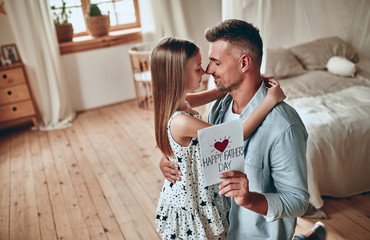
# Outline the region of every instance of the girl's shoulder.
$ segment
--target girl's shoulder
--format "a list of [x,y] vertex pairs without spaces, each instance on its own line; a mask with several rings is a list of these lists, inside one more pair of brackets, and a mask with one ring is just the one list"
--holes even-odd
[[189,112],[180,110],[173,113],[168,122],[168,128],[171,126],[172,129],[184,129],[186,130],[195,123],[202,120],[201,116],[199,114],[195,115],[190,113]]
[[171,120],[175,117],[179,115],[185,115],[193,117],[199,119],[201,119],[201,115],[200,114],[196,112],[196,114],[193,114],[186,111],[178,110],[179,111],[175,111],[170,118],[169,122],[171,122]]
[[193,137],[195,137],[193,133],[196,131],[194,128],[201,120],[202,119],[198,118],[190,113],[185,111],[176,111],[171,117],[168,123],[168,128],[167,128],[169,136],[171,141],[171,138],[174,142],[183,147],[189,147],[190,142]]
[[190,113],[186,111],[176,111],[171,117],[168,123],[168,129],[171,129],[172,133],[179,133],[176,135],[183,136],[187,136],[194,135],[190,133],[196,132],[199,128],[203,128],[205,126],[202,126],[205,122],[202,120],[200,115],[199,114],[195,115]]

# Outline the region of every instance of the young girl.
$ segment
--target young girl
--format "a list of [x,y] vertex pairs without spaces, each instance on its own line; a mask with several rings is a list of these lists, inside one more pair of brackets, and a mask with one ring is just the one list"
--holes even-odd
[[[171,161],[177,162],[183,175],[183,179],[175,184],[165,180],[158,203],[156,220],[157,226],[157,231],[161,234],[163,239],[226,239],[228,224],[226,215],[229,209],[229,201],[223,196],[219,195],[217,185],[205,187],[204,178],[201,168],[199,144],[197,140],[197,131],[212,125],[201,120],[200,114],[191,108],[213,101],[227,94],[214,89],[201,94],[186,96],[187,93],[199,88],[204,72],[201,66],[201,56],[198,47],[191,41],[173,38],[163,38],[154,49],[151,56],[151,66],[154,107],[155,132],[157,145],[165,156],[169,156]],[[258,126],[274,106],[286,97],[278,85],[277,85],[270,88],[267,95],[261,104],[243,123],[243,134],[244,138],[248,137]]]

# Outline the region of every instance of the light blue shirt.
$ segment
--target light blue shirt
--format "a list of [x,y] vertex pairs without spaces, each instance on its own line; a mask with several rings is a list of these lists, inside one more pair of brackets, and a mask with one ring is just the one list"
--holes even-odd
[[[239,206],[233,200],[229,216],[230,224],[228,235],[228,239],[238,240],[263,239],[274,239],[283,240],[292,238],[296,227],[296,218],[303,215],[307,211],[309,195],[307,184],[306,145],[308,135],[304,125],[296,111],[283,101],[275,106],[255,132],[250,135],[244,142],[245,150],[245,172],[249,181],[250,192],[258,192],[266,197],[268,204],[267,216],[261,215]],[[208,122],[215,124],[223,123],[225,114],[229,105],[232,101],[232,97],[228,94],[224,98],[217,100],[210,111]],[[263,82],[259,89],[243,111],[240,117],[244,119],[261,103],[268,92]]]

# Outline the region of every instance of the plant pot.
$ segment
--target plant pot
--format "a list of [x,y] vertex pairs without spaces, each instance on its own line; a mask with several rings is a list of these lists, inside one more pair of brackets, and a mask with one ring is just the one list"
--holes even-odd
[[110,25],[110,20],[108,15],[104,15],[100,16],[89,16],[86,18],[87,28],[88,33],[94,37],[97,37],[107,35],[109,31]]
[[58,40],[59,43],[63,42],[67,42],[72,41],[73,35],[73,29],[72,24],[63,24],[61,25],[56,25],[56,32]]

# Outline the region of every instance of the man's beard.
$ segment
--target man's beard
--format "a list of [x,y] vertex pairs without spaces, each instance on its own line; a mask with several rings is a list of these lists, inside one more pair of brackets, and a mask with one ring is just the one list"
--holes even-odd
[[217,90],[220,91],[225,91],[229,92],[238,88],[240,85],[242,81],[243,80],[238,80],[238,81],[234,83],[229,86],[224,86],[222,83],[222,78],[219,78],[219,80],[217,84],[215,84]]
[[227,89],[223,87],[225,86],[220,86],[216,84],[216,89],[219,91],[230,91]]

